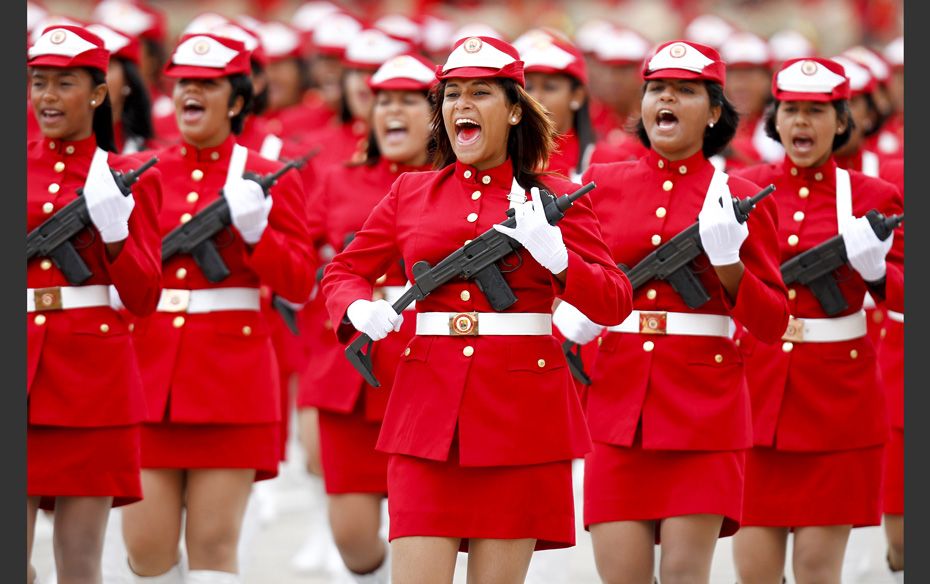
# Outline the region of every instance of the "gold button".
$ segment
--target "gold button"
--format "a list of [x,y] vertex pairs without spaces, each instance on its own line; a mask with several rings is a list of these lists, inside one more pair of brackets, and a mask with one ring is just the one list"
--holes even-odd
[[883,328],[880,331],[880,338],[884,339],[887,333],[887,329]]
[[666,216],[667,211],[666,208],[660,206],[656,209],[655,214],[658,218],[662,218]]
[[537,365],[541,368],[544,368],[546,364],[546,362],[544,359],[540,359],[537,361]]
[[478,214],[473,212],[469,214],[466,218],[468,222],[474,223],[478,218]]
[[460,297],[462,301],[466,301],[470,300],[470,292],[467,290],[462,290],[460,294]]
[[665,164],[663,160],[659,160],[657,164],[660,169],[664,168]]
[[75,150],[75,147],[68,145],[65,150],[66,154],[73,154]]
[[788,296],[789,300],[793,300],[797,297],[797,293],[795,289],[789,289],[788,292]]
[[471,346],[466,346],[463,350],[463,355],[467,357],[471,357],[474,353],[474,348]]
[[59,161],[55,163],[54,167],[54,171],[59,173],[63,172],[65,168],[65,164],[63,162]]
[[187,270],[182,267],[177,270],[175,276],[179,279],[183,279],[185,278],[187,274]]
[[720,354],[716,354],[714,358],[715,362],[718,363],[722,363],[724,359],[722,355]]
[[793,217],[794,221],[799,222],[803,221],[803,220],[805,216],[804,212],[800,211],[798,211],[793,214]]
[[49,148],[53,150],[55,149],[56,145],[57,144],[53,141],[49,142]]
[[738,348],[740,346],[741,342],[740,338],[735,340],[735,344]]
[[42,211],[46,214],[49,214],[53,212],[54,208],[54,204],[50,202],[45,202],[42,207]]
[[597,345],[600,346],[602,345],[603,341],[603,337],[598,337],[597,341]]
[[857,359],[858,355],[858,351],[856,349],[852,349],[850,352],[850,358],[853,359]]
[[46,320],[46,316],[42,314],[40,314],[35,316],[34,321],[35,324],[40,326],[45,324]]
[[787,241],[790,246],[795,246],[797,245],[799,241],[799,237],[797,235],[793,234],[789,236]]
[[242,334],[245,336],[250,336],[252,333],[252,328],[247,325],[242,327]]
[[331,320],[330,319],[326,319],[323,324],[325,330],[331,330],[333,329],[333,325]]
[[486,174],[483,178],[482,176],[482,183],[486,185],[490,184],[491,180],[491,177],[487,175]]
[[134,330],[134,323],[130,323],[128,326],[128,330],[131,332],[135,331]]
[[651,352],[654,348],[654,342],[652,341],[645,341],[642,346],[644,351],[649,352]]
[[199,198],[199,194],[196,192],[191,191],[193,192],[188,193],[186,197],[186,201],[191,204],[196,202]]
[[407,356],[409,356],[411,352],[411,350],[408,346],[404,351],[404,355]]
[[681,165],[679,168],[679,170],[680,174],[684,175],[687,171],[687,167],[685,165]]
[[52,263],[51,261],[47,259],[43,259],[40,263],[40,268],[47,271],[48,270],[52,267]]
[[390,172],[394,173],[397,172],[398,168],[398,166],[396,163],[392,163],[389,168]]
[[661,243],[661,236],[657,234],[653,234],[655,235],[652,235],[651,240],[652,245],[657,246]]
[[471,178],[472,174],[473,173],[469,170],[465,170],[463,173],[464,178],[468,179]]
[[56,183],[52,183],[47,189],[50,194],[54,194],[58,193],[60,189],[60,185]]
[[191,176],[192,180],[197,181],[203,180],[202,179],[204,175],[203,171],[199,169],[196,169],[192,171]]
[[654,289],[648,289],[646,293],[646,297],[651,300],[655,299],[657,295],[657,291]]
[[220,155],[218,152],[215,151],[211,153],[211,159],[215,161],[219,159]]
[[793,167],[790,170],[790,174],[793,176],[797,176],[798,172],[797,168]]
[[480,198],[482,193],[479,191],[474,191],[471,196],[472,200],[477,200]]
[[877,310],[875,310],[872,314],[872,318],[873,322],[877,324],[882,322],[884,319],[884,315],[881,311]]
[[183,224],[187,223],[192,217],[193,216],[189,213],[185,213],[181,215],[180,219],[180,223]]
[[810,192],[808,188],[806,187],[801,187],[798,193],[801,198],[806,198],[809,196]]
[[179,328],[183,326],[185,323],[185,318],[182,316],[178,316],[174,318],[172,323],[175,328]]
[[785,342],[782,344],[782,348],[783,352],[788,353],[792,351],[793,349],[793,343],[791,342]]
[[817,172],[815,175],[815,180],[820,181],[823,179],[823,175],[821,172]]
[[109,325],[105,323],[104,323],[100,325],[100,331],[103,333],[107,333],[109,330]]
[[666,180],[665,182],[664,180],[662,187],[664,191],[669,191],[673,188],[673,184],[671,180]]

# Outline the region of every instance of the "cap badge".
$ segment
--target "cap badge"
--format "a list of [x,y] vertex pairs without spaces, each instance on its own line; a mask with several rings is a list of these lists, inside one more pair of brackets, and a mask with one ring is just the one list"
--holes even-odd
[[203,55],[207,54],[210,50],[210,46],[208,42],[204,41],[200,41],[193,46],[193,50],[195,54],[199,55]]
[[50,42],[57,45],[63,43],[67,37],[66,31],[62,30],[55,30],[49,38]]
[[679,58],[683,57],[686,53],[687,50],[684,44],[677,44],[672,46],[670,50],[670,55],[675,58]]
[[803,63],[801,67],[801,71],[806,75],[810,76],[814,75],[817,71],[817,63],[813,61],[808,60]]
[[483,45],[482,40],[476,37],[471,37],[464,42],[463,46],[465,51],[469,53],[476,53],[480,51]]

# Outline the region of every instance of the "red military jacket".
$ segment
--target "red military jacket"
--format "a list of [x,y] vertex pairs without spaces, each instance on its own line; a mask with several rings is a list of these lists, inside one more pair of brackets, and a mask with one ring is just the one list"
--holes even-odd
[[556,149],[552,153],[546,170],[550,172],[557,173],[565,177],[570,177],[576,172],[581,154],[579,149],[580,145],[577,135],[574,130],[570,130],[564,134],[560,134],[556,137],[555,142]]
[[[145,416],[145,405],[141,379],[129,333],[128,318],[107,306],[32,313],[27,322],[27,368],[28,420],[30,424],[81,427],[113,426],[137,423]],[[157,215],[163,200],[158,166],[147,170],[132,187],[135,206],[129,218],[129,236],[115,261],[109,261],[98,232],[91,226],[71,241],[93,274],[83,285],[114,285],[130,313],[140,316],[153,312],[158,301],[161,269]],[[27,150],[27,230],[32,230],[78,196],[76,190],[83,187],[96,146],[94,135],[84,140],[69,142],[45,138],[29,144]],[[48,258],[36,258],[27,264],[27,287],[34,288],[72,285]],[[110,153],[107,162],[112,169],[122,171],[139,168],[140,159]]]
[[[844,341],[796,343],[746,338],[741,341],[741,349],[748,364],[747,373],[752,399],[755,444],[790,451],[825,451],[851,449],[884,443],[888,431],[883,394],[879,381],[874,348],[867,337]],[[823,166],[809,168],[797,168],[787,157],[782,164],[761,165],[741,171],[739,175],[760,184],[775,183],[779,217],[779,241],[782,263],[837,234],[836,165],[832,157]],[[902,212],[902,196],[888,183],[850,170],[853,212],[858,218],[874,207],[885,215]],[[867,288],[859,274],[848,265],[837,271],[837,281],[849,307],[840,316],[856,313],[861,309]],[[810,288],[794,283],[789,291],[789,307],[792,315],[799,318],[827,318]],[[887,262],[887,290],[903,287],[903,236],[898,229]]]
[[[383,416],[399,356],[415,331],[415,320],[409,311],[400,331],[373,345],[372,356],[375,374],[381,383],[379,388],[368,385],[347,360],[344,353],[345,347],[334,337],[332,324],[324,310],[320,312],[308,334],[318,337],[312,357],[313,366],[301,377],[302,392],[309,405],[331,411],[346,413],[352,412],[358,400],[364,398],[365,415],[368,420],[380,420]],[[373,166],[362,165],[334,167],[324,176],[316,199],[310,207],[310,232],[313,240],[324,240],[337,251],[343,250],[345,237],[359,230],[372,210],[384,197],[401,173],[427,170],[427,167],[407,167],[382,159]],[[376,282],[378,286],[403,287],[408,281],[400,262],[393,262]]]
[[[599,349],[588,394],[586,411],[593,440],[629,447],[641,420],[643,448],[682,450],[729,450],[751,446],[750,407],[742,360],[732,338],[710,336],[654,335],[607,332]],[[591,200],[614,259],[630,267],[696,221],[715,169],[701,152],[681,161],[669,161],[652,150],[639,161],[592,165],[582,180],[594,180],[599,186]],[[666,281],[651,281],[634,293],[634,309],[649,311],[690,312],[731,316],[746,325],[753,334],[773,342],[783,334],[788,321],[787,294],[779,273],[775,204],[769,198],[762,201],[750,215],[748,222],[749,235],[739,251],[745,270],[735,302],[731,302],[705,254],[691,264],[711,299],[697,310],[690,309]],[[730,176],[728,184],[732,196],[745,199],[761,190],[753,183]]]
[[[262,312],[245,310],[192,314],[158,312],[136,323],[133,336],[144,378],[150,421],[168,420],[185,423],[258,423],[278,421],[280,415],[277,366],[270,339],[269,326]],[[196,290],[208,288],[239,287],[257,288],[264,283],[287,300],[304,302],[312,286],[315,257],[308,243],[305,209],[299,175],[292,171],[285,174],[270,191],[273,202],[268,225],[257,245],[247,246],[235,228],[231,226],[213,239],[232,275],[219,283],[209,283],[190,255],[178,254],[164,265],[162,284],[163,288]],[[164,204],[158,220],[162,237],[218,198],[226,177],[235,137],[231,136],[219,146],[200,150],[186,142],[158,152],[164,179]],[[244,170],[264,174],[280,169],[282,163],[266,160],[250,150]]]
[[[413,338],[401,356],[377,446],[378,450],[444,461],[457,431],[460,463],[467,466],[532,464],[580,457],[590,449],[590,441],[575,388],[559,345],[554,336],[417,336]],[[343,319],[347,308],[356,299],[372,297],[372,283],[402,256],[408,278],[412,280],[411,266],[422,259],[433,265],[506,218],[513,175],[510,161],[484,172],[457,162],[438,171],[402,174],[373,211],[351,244],[333,259],[323,279],[323,292],[340,341],[349,341],[355,330]],[[550,313],[554,298],[559,295],[602,324],[617,324],[628,314],[632,303],[629,283],[612,261],[588,202],[582,197],[559,224],[568,250],[567,282],[564,286],[523,249],[518,266],[504,275],[519,300],[505,312]],[[416,305],[417,312],[493,311],[474,281],[454,281],[442,287]],[[570,192],[578,187],[553,175],[543,179],[555,196]]]

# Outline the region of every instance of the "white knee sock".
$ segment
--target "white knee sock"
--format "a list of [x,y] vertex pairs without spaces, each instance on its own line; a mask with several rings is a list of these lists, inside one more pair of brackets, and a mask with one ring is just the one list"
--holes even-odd
[[892,572],[892,577],[893,577],[896,584],[904,584],[904,570],[900,570],[898,571]]
[[351,573],[352,580],[357,584],[388,584],[390,581],[391,564],[390,559],[390,546],[385,544],[386,551],[384,559],[379,567],[375,570],[366,574],[359,574]]
[[240,584],[241,580],[237,574],[225,572],[209,570],[193,570],[188,573],[186,584]]
[[137,575],[129,569],[134,584],[185,584],[185,580],[179,564],[177,564],[168,571],[158,576],[146,577]]

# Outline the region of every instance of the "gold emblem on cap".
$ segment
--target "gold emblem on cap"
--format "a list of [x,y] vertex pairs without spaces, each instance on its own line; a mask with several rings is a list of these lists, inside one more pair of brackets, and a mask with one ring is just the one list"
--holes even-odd
[[466,52],[471,53],[475,53],[481,50],[483,44],[480,38],[476,37],[472,37],[467,39],[463,45]]
[[60,44],[64,42],[67,36],[66,31],[60,29],[53,32],[50,37],[50,42],[54,44]]
[[206,41],[199,41],[194,45],[193,50],[195,54],[200,55],[204,55],[208,53],[210,49],[210,44]]
[[817,71],[817,63],[811,60],[803,61],[801,68],[802,73],[809,76],[814,75]]
[[684,44],[679,43],[672,46],[670,50],[670,55],[675,58],[680,58],[685,55],[687,50]]

